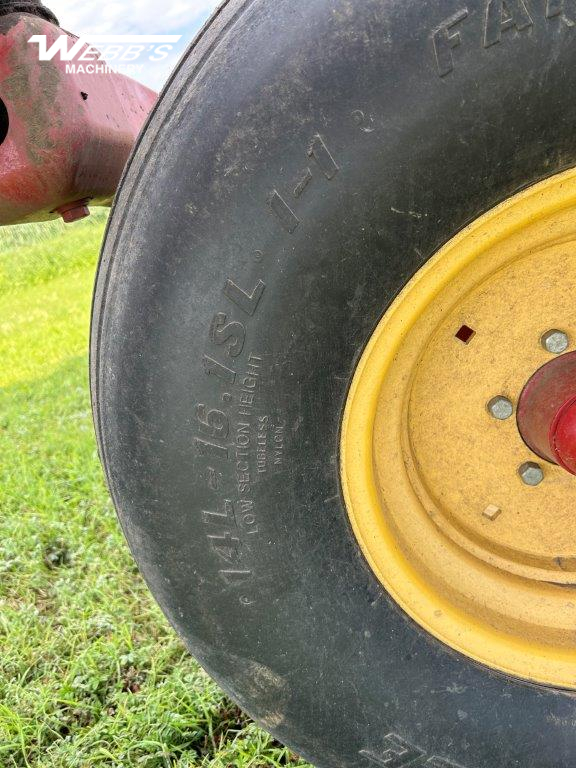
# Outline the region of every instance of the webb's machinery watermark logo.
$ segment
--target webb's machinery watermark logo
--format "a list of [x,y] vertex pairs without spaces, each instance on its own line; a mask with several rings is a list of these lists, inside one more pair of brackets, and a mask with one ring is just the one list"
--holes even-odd
[[66,73],[71,74],[83,74],[114,73],[136,74],[144,68],[144,61],[155,63],[165,60],[182,37],[181,35],[84,35],[77,39],[64,34],[50,44],[46,35],[33,35],[27,42],[38,45],[39,61],[50,61],[56,58],[66,63]]

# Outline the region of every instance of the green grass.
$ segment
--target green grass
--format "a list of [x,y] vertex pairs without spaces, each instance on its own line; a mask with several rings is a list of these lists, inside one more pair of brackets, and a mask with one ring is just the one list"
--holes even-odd
[[102,215],[64,230],[60,223],[0,230],[0,747],[0,768],[82,768],[89,766],[164,768],[195,766],[269,766],[300,765],[296,757],[257,728],[222,693],[187,653],[150,597],[124,542],[103,482],[93,434],[89,404],[87,355],[92,282],[104,224]]

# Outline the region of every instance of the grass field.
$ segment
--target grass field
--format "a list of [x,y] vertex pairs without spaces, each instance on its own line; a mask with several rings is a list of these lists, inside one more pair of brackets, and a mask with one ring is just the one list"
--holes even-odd
[[91,289],[105,219],[100,216],[66,229],[60,223],[0,230],[0,768],[64,768],[98,766],[157,768],[196,766],[267,766],[304,765],[247,719],[220,691],[185,651],[146,590],[121,535],[103,483],[92,430],[87,377],[87,353]]

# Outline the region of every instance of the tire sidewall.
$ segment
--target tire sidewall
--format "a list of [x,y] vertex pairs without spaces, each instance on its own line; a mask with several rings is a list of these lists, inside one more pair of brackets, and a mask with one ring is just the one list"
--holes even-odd
[[[422,631],[393,604],[366,565],[350,528],[339,480],[339,429],[346,397],[358,359],[387,306],[419,267],[463,226],[516,191],[576,163],[573,134],[576,106],[567,96],[576,87],[575,32],[560,16],[551,18],[534,2],[527,8],[532,24],[503,31],[499,42],[486,47],[486,4],[349,2],[336,0],[262,2],[229,2],[182,62],[136,151],[117,200],[99,272],[93,326],[93,391],[101,454],[122,525],[148,584],[190,649],[229,692],[268,729],[319,765],[419,765],[491,768],[495,765],[568,766],[575,749],[572,698],[496,674],[452,652]],[[452,70],[440,69],[433,42],[446,29]]]

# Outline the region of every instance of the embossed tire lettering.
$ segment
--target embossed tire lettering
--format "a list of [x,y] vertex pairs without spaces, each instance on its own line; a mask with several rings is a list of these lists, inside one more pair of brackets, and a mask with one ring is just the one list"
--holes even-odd
[[[423,346],[416,365],[388,386],[381,401],[367,395],[358,408],[378,411],[378,425],[360,447],[380,441],[367,471],[378,472],[389,498],[405,485],[407,456],[425,479],[404,496],[404,523],[416,525],[409,499],[426,496],[421,525],[442,528],[447,550],[465,550],[450,582],[432,536],[394,538],[381,563],[369,555],[383,518],[375,516],[361,531],[347,503],[341,469],[345,411],[358,373],[374,349],[373,337],[416,275],[429,275],[441,250],[467,237],[469,224],[548,178],[571,181],[576,161],[576,8],[566,0],[227,0],[192,46],[171,80],[133,156],[113,209],[95,288],[91,373],[95,423],[105,473],[124,531],[144,578],[182,640],[220,685],[262,725],[304,757],[321,767],[570,768],[576,758],[576,735],[571,667],[576,626],[575,547],[565,540],[574,515],[559,495],[569,482],[514,437],[521,376],[515,375],[518,344],[499,352],[524,327],[529,360],[523,382],[573,342],[572,315],[554,316],[558,286],[571,307],[569,221],[558,202],[549,228],[535,239],[543,255],[518,272],[499,300],[499,323],[492,305],[459,314],[451,293],[438,308],[439,367],[428,366],[431,346]],[[396,364],[417,348],[401,341],[424,314],[417,312],[378,343],[382,358]],[[397,591],[386,569],[399,552],[414,558],[416,602]],[[473,420],[509,450],[510,466],[501,466],[475,433],[462,442],[458,428]],[[419,429],[406,436],[395,417],[407,383],[425,394],[408,411]],[[509,568],[502,589],[488,587],[475,602],[468,587],[479,568],[485,575]],[[500,378],[455,418],[454,409],[499,366]],[[513,636],[519,655],[502,658],[492,644],[497,633]],[[532,641],[555,649],[531,670],[524,647]],[[447,290],[466,279],[464,259],[453,259]],[[499,345],[491,348],[482,332],[492,321]],[[518,321],[521,292],[533,308]],[[441,578],[447,604],[432,604]],[[483,374],[476,376],[471,361],[482,352]],[[467,519],[469,488],[479,489]],[[477,295],[492,290],[488,274]],[[554,553],[543,550],[552,530]],[[446,452],[432,450],[439,434]],[[517,598],[524,588],[537,600]]]

